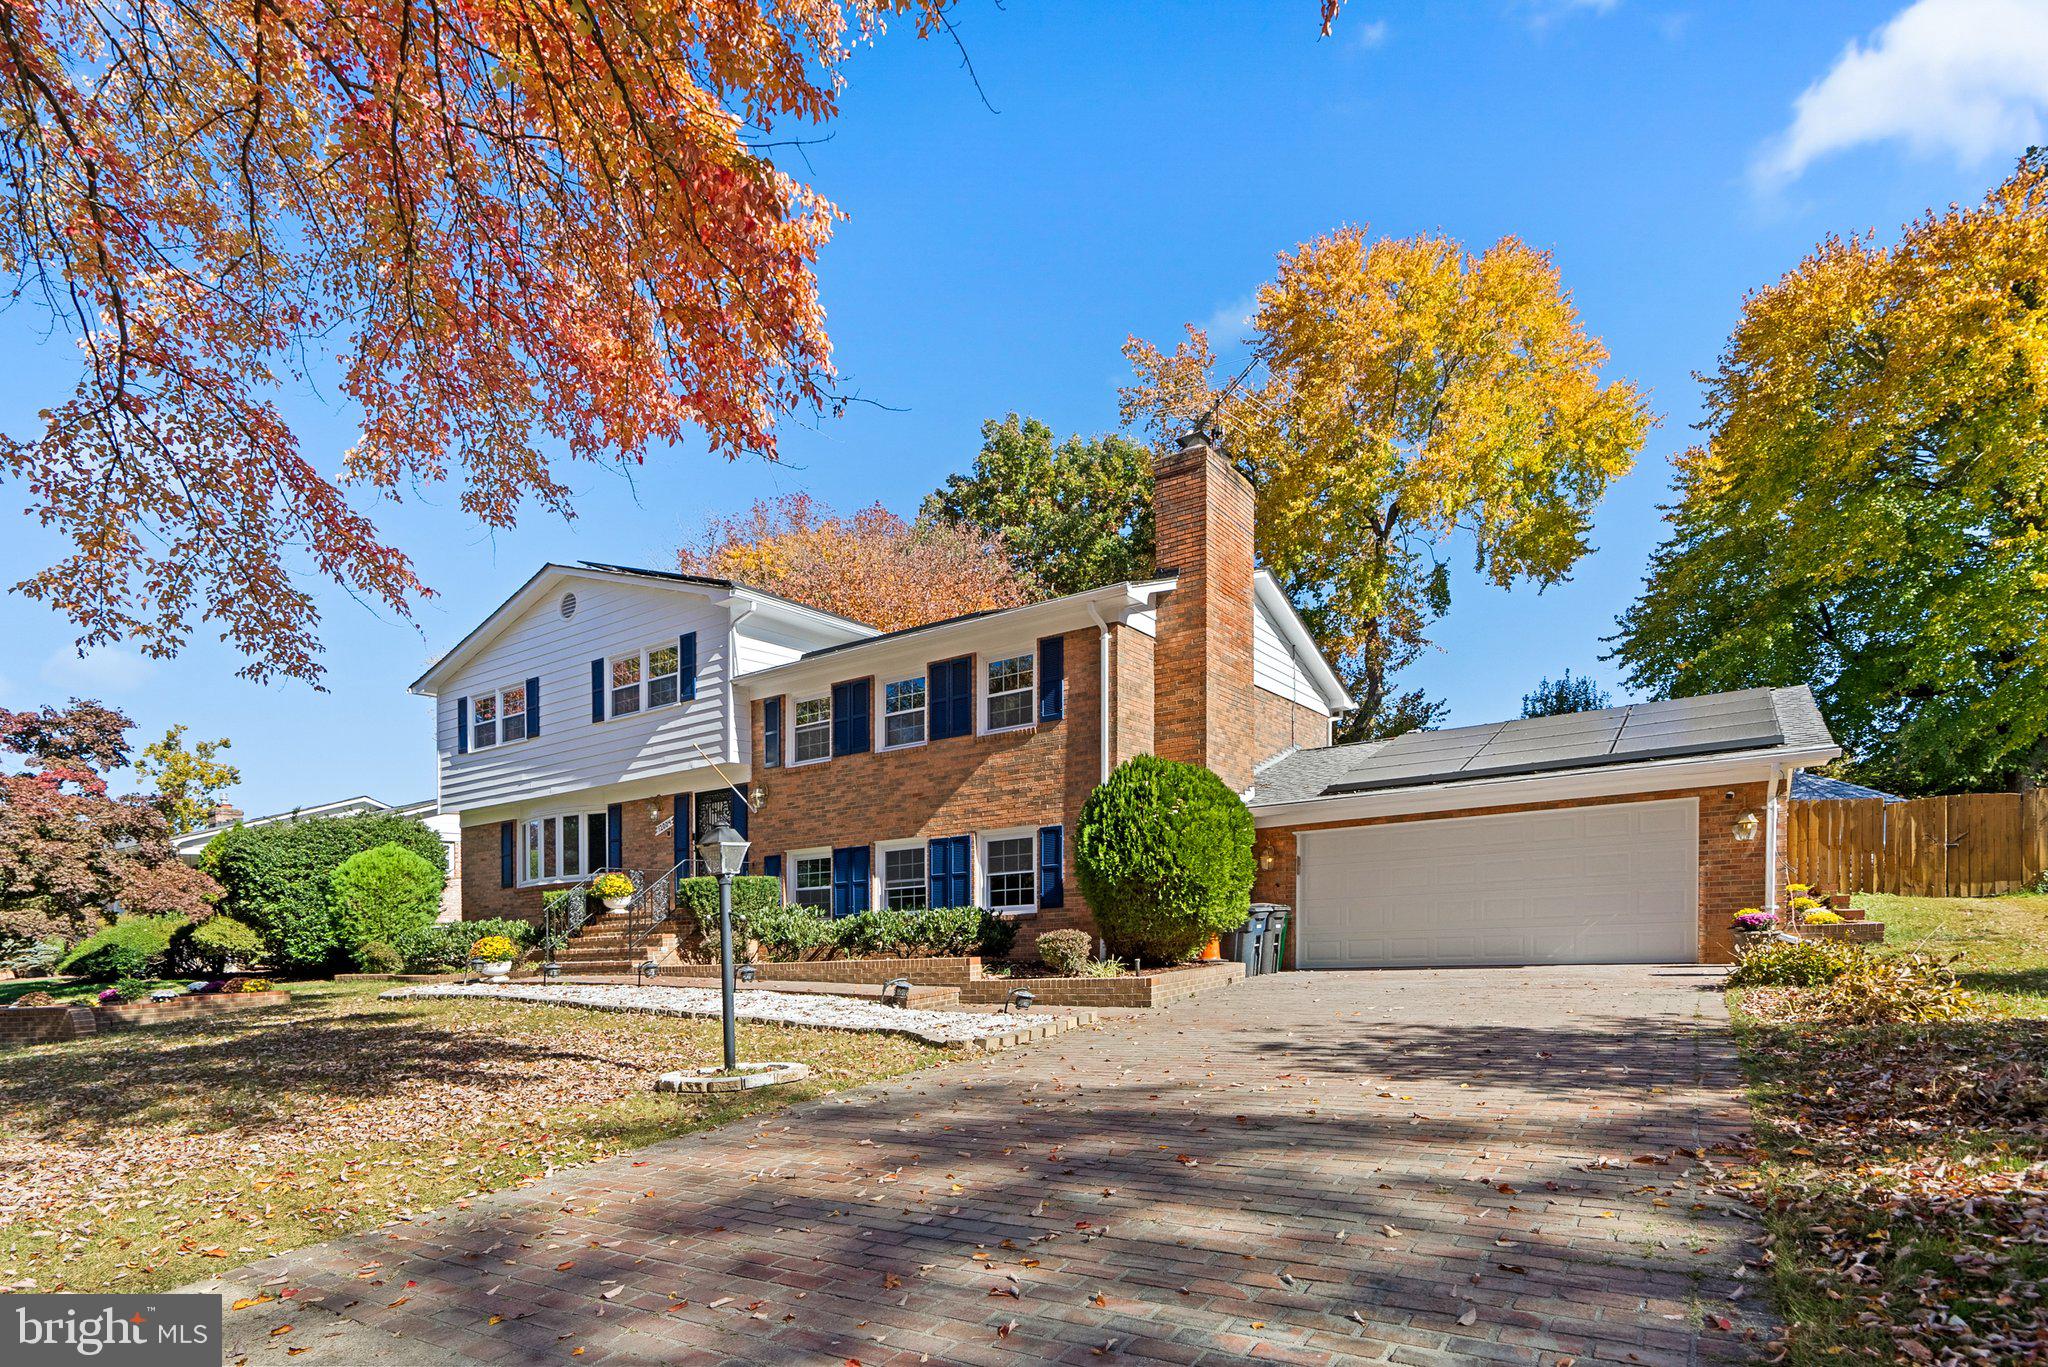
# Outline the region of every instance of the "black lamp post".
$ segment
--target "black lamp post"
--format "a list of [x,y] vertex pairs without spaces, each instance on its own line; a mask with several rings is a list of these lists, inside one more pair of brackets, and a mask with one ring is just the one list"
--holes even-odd
[[734,1006],[734,963],[731,924],[731,901],[732,879],[741,871],[749,846],[748,841],[727,823],[701,834],[696,845],[706,869],[718,878],[724,1068],[727,1073],[737,1072]]

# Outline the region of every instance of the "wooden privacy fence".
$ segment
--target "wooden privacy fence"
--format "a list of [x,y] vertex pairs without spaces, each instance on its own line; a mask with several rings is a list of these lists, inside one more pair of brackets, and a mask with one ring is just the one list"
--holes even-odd
[[1795,801],[1789,804],[1787,851],[1792,880],[1839,892],[1874,892],[1924,896],[1991,896],[2027,887],[2048,872],[2048,789],[2021,793],[1966,794],[1887,803],[1879,799]]

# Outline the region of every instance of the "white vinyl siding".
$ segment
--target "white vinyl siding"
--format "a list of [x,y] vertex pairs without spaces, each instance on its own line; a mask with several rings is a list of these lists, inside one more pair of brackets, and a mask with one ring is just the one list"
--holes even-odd
[[1255,686],[1321,713],[1328,714],[1328,704],[1316,688],[1306,669],[1281,634],[1263,603],[1255,603],[1253,625],[1253,679]]
[[[507,626],[453,677],[440,685],[436,704],[442,811],[455,812],[507,804],[534,804],[595,788],[701,770],[709,760],[728,765],[742,763],[731,744],[727,610],[709,595],[655,585],[575,580],[579,608],[568,621],[559,616],[559,592],[547,593]],[[692,632],[699,638],[696,700],[591,721],[591,660],[603,659],[609,709],[610,661]],[[454,698],[490,693],[533,676],[540,680],[539,733],[515,745],[457,753]]]

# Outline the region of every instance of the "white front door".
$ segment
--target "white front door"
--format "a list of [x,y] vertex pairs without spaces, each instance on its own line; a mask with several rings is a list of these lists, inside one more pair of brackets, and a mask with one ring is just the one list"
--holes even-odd
[[1301,833],[1297,919],[1293,931],[1299,968],[1627,962],[1695,962],[1698,957],[1698,803],[1688,799],[1614,804],[1505,815],[1413,821]]

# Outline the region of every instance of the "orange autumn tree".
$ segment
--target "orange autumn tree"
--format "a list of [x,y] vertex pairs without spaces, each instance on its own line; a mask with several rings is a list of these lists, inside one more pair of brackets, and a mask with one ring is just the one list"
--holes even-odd
[[[0,436],[0,478],[66,549],[59,561],[14,587],[70,616],[84,646],[130,638],[154,656],[174,653],[204,616],[246,657],[245,675],[319,679],[317,620],[307,570],[403,617],[427,590],[412,564],[342,492],[350,481],[387,496],[453,478],[464,510],[491,528],[510,525],[525,498],[569,515],[568,465],[633,461],[694,431],[718,455],[774,454],[777,416],[837,401],[812,267],[837,210],[773,164],[768,149],[833,114],[848,46],[904,14],[925,30],[945,22],[941,0],[570,0],[555,6],[484,0],[453,6],[406,0],[184,0],[0,0],[0,256],[33,318],[14,323],[75,337],[81,370],[73,392],[44,405],[37,430]],[[278,391],[320,382],[358,414],[361,434],[334,474],[306,455],[277,403]]]
[[731,579],[886,630],[907,628],[971,612],[1022,605],[1037,597],[1034,584],[1014,570],[1001,545],[967,529],[941,523],[909,522],[877,504],[844,517],[804,493],[756,503],[743,515],[710,519],[696,541],[677,552],[683,571]]

